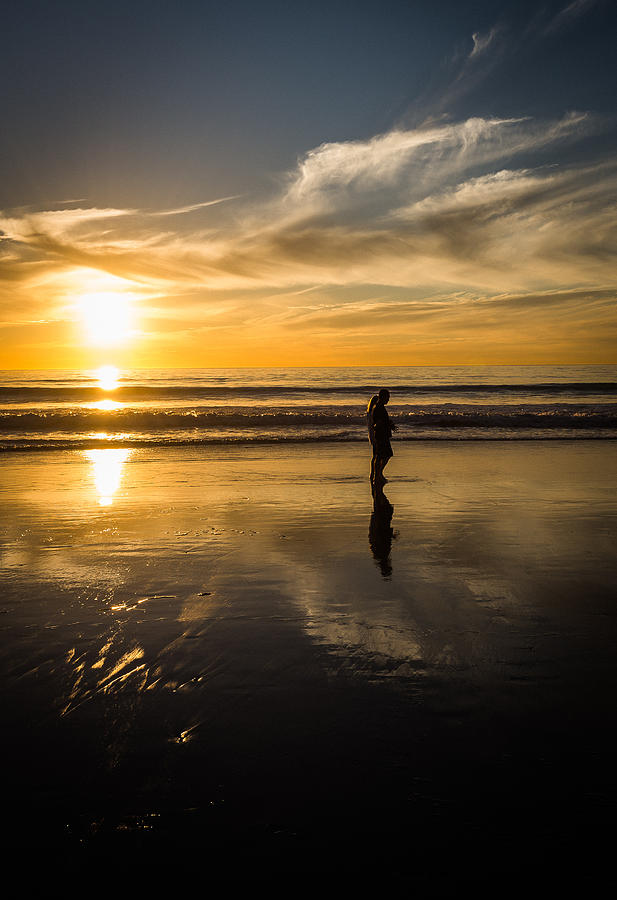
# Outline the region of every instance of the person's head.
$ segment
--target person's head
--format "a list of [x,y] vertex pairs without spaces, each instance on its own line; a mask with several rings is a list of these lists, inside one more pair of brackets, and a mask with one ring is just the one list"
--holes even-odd
[[370,400],[368,404],[367,411],[368,412],[370,413],[376,404],[378,403],[379,399],[377,395],[373,395]]
[[385,388],[380,390],[378,396],[380,401],[383,405],[387,404],[390,398],[390,392]]

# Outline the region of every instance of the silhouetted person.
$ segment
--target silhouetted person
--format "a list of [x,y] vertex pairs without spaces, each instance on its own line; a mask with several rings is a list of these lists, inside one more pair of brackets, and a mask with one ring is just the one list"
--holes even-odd
[[392,433],[395,429],[395,425],[391,420],[385,407],[391,397],[388,389],[381,389],[378,395],[373,396],[369,402],[367,410],[368,431],[373,453],[371,462],[370,477],[371,483],[378,484],[388,483],[382,472],[393,454],[390,439]]
[[392,541],[394,533],[391,523],[394,510],[383,491],[382,484],[375,484],[373,491],[373,511],[371,515],[369,527],[369,544],[374,558],[380,569],[383,578],[389,578],[392,573],[392,567],[390,557]]

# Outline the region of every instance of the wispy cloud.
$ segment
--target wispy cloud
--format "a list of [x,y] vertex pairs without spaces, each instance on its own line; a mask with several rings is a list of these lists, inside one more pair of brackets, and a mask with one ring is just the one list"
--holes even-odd
[[602,0],[574,0],[560,10],[546,25],[544,31],[547,34],[559,31],[570,26],[583,16],[590,12],[592,8],[598,6]]
[[[589,116],[574,114],[548,123],[525,119],[478,119],[414,129],[396,129],[368,140],[325,144],[308,152],[281,181],[281,188],[265,201],[235,204],[233,213],[201,222],[198,212],[230,198],[191,204],[176,210],[99,209],[85,208],[12,212],[1,216],[3,273],[0,282],[0,308],[11,322],[49,318],[58,308],[65,309],[75,288],[70,273],[89,271],[125,280],[131,289],[157,299],[155,316],[186,327],[274,329],[291,332],[363,333],[371,322],[383,328],[447,320],[449,329],[498,329],[498,319],[521,323],[525,315],[543,322],[558,309],[560,317],[576,315],[585,304],[608,334],[610,307],[617,284],[617,162],[556,166],[564,145],[588,134],[597,126]],[[159,220],[190,211],[198,216],[161,230]],[[364,285],[381,285],[368,300],[352,297]],[[402,301],[401,290],[414,294]],[[339,291],[352,292],[341,301]],[[13,315],[17,303],[23,315]]]
[[[546,150],[587,132],[593,124],[583,115],[571,115],[555,122],[539,123],[527,120],[470,119],[462,123],[406,131],[396,130],[367,141],[325,144],[308,153],[288,177],[281,193],[259,206],[246,207],[222,227],[158,230],[151,225],[152,213],[131,209],[83,209],[35,211],[0,218],[0,227],[5,233],[14,265],[20,257],[27,268],[33,253],[52,267],[67,264],[89,265],[125,277],[205,287],[218,281],[232,289],[249,279],[259,284],[294,285],[306,280],[347,284],[361,278],[375,282],[398,284],[416,276],[403,273],[426,255],[442,255],[441,270],[468,264],[468,250],[460,259],[455,246],[467,246],[483,234],[482,246],[494,247],[501,230],[516,216],[520,236],[526,235],[530,247],[539,244],[537,224],[542,215],[553,236],[563,233],[566,220],[572,225],[593,204],[593,216],[602,204],[602,191],[611,167],[592,171],[580,168],[557,173],[544,168],[523,170],[502,166],[521,155]],[[555,205],[568,193],[570,217],[555,217]],[[397,258],[400,264],[388,279],[379,268]],[[449,246],[438,246],[440,234]],[[478,265],[476,277],[482,278],[483,267]],[[485,255],[479,245],[476,256]],[[437,270],[431,280],[441,278]]]
[[469,55],[470,60],[485,52],[494,41],[499,32],[499,28],[495,26],[485,33],[475,32],[472,35],[473,47]]
[[539,45],[580,22],[584,17],[604,5],[605,0],[574,0],[555,13],[549,12],[545,6],[540,5],[530,19],[522,25],[504,17],[485,30],[472,32],[465,47],[461,47],[444,63],[443,77],[427,91],[426,96],[414,98],[410,112],[418,120],[424,115],[450,115],[464,97],[468,97],[480,86],[486,87],[486,82],[500,65],[511,63],[520,53],[527,54],[532,43]]
[[159,217],[181,215],[224,203],[232,200],[239,199],[242,195],[234,195],[212,200],[199,202],[178,208],[151,212],[150,215]]

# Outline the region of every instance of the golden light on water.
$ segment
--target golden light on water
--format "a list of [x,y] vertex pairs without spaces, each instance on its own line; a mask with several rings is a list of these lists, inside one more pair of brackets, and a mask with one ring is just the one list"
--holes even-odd
[[84,451],[84,455],[92,463],[92,472],[98,497],[99,506],[111,506],[115,495],[121,484],[124,466],[131,455],[131,449],[121,449],[112,448],[108,449],[96,449]]
[[[105,365],[97,369],[95,373],[99,383],[99,387],[105,391],[114,391],[119,385],[120,372],[116,367],[109,365]],[[107,409],[118,407],[98,407]]]
[[95,409],[102,411],[112,411],[117,410],[123,407],[123,403],[109,399],[105,399],[88,405],[88,408]]

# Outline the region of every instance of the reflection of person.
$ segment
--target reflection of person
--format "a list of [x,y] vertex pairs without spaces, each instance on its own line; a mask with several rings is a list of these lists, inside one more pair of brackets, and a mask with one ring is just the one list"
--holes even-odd
[[369,527],[369,544],[374,558],[379,567],[384,578],[391,578],[392,568],[390,557],[392,541],[394,533],[391,523],[394,510],[383,491],[381,484],[375,484],[373,491],[373,511],[371,515]]
[[383,470],[393,454],[390,440],[392,432],[397,428],[391,420],[385,407],[391,397],[388,389],[381,389],[378,395],[373,396],[368,404],[367,413],[369,439],[373,452],[370,473],[371,482],[383,484],[387,482],[383,474]]

